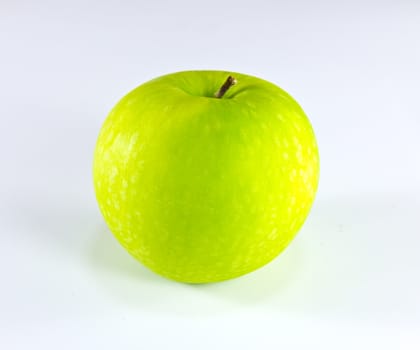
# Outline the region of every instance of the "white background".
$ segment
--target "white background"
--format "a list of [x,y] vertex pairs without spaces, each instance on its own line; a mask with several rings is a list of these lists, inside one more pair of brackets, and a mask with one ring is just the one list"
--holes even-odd
[[[172,1],[46,1],[0,0],[0,160],[0,349],[13,349],[319,349],[420,349],[420,4],[417,0],[381,1]],[[219,284],[192,286],[168,281],[146,270],[126,253],[107,230],[96,205],[91,178],[92,154],[99,129],[110,108],[130,89],[156,76],[185,69],[226,69],[260,76],[286,89],[301,103],[311,120],[317,134],[322,160],[321,184],[315,206],[303,229],[289,248],[271,264],[245,277]]]

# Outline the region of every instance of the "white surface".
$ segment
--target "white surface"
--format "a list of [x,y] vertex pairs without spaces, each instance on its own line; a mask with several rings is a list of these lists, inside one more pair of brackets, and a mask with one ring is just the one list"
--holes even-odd
[[[412,0],[390,1],[213,1],[30,1],[1,0],[0,7],[0,94],[1,98],[0,179],[0,349],[257,349],[272,348],[355,349],[420,349],[420,107],[420,2]],[[234,70],[267,78],[290,92],[303,106],[313,123],[319,142],[322,160],[322,176],[317,201],[302,231],[284,254],[263,269],[233,281],[212,285],[190,286],[167,281],[149,272],[125,253],[105,228],[94,198],[91,177],[92,153],[98,131],[109,109],[130,89],[156,76],[178,70],[202,68]]]

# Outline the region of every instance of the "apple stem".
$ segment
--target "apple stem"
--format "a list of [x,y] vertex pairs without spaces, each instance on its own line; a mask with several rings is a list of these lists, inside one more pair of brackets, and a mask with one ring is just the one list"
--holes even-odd
[[222,98],[228,90],[230,88],[237,83],[237,81],[234,77],[230,76],[229,75],[227,79],[225,82],[221,87],[215,94],[214,96],[217,98]]

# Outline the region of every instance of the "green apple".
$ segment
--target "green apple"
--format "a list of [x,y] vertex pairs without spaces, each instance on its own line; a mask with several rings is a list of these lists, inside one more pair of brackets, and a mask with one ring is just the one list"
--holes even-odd
[[319,174],[319,159],[316,139],[310,123],[298,103],[282,89],[267,81],[244,74],[222,71],[185,71],[159,77],[136,88],[123,98],[111,111],[100,132],[94,155],[94,185],[100,209],[111,231],[130,254],[157,273],[170,279],[190,283],[204,283],[230,279],[250,272],[269,262],[285,249],[305,221],[315,197]]

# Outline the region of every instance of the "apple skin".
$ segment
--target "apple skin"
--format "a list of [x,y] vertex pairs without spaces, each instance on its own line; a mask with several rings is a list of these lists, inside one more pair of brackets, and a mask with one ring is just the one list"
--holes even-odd
[[[98,137],[94,158],[94,185],[100,209],[111,231],[126,250],[150,269],[167,278],[186,283],[206,283],[230,279],[250,272],[268,263],[285,249],[305,221],[314,200],[319,178],[319,154],[314,132],[308,119],[298,103],[282,89],[264,80],[248,75],[224,71],[185,71],[162,76],[141,85],[122,98],[109,114]],[[237,84],[231,87],[222,98],[215,98],[214,94],[230,74],[237,79]]]

